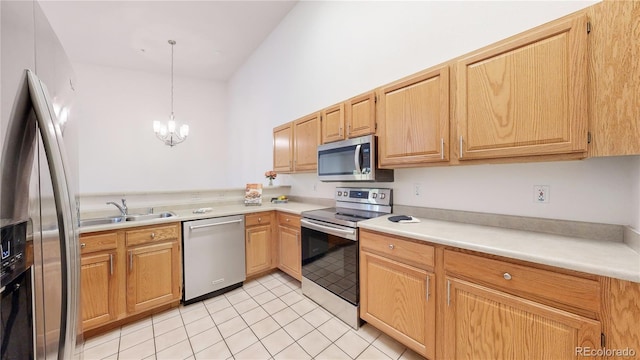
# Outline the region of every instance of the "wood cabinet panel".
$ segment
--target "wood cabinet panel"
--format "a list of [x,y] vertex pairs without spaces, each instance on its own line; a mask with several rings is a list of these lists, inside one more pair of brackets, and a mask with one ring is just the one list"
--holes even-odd
[[151,226],[128,231],[125,232],[126,242],[126,246],[131,246],[167,240],[175,240],[179,238],[180,234],[180,229],[179,225],[173,224],[166,226]]
[[117,304],[119,291],[117,285],[117,264],[115,263],[117,256],[115,251],[93,254],[83,255],[81,259],[81,298],[82,326],[83,330],[91,329],[111,321],[117,318]]
[[345,139],[345,133],[344,129],[345,125],[345,108],[343,103],[340,103],[325,109],[322,112],[322,144]]
[[100,233],[88,235],[84,234],[80,236],[80,250],[82,255],[98,251],[116,249],[117,247],[117,238],[118,240],[117,232],[108,232],[106,233]]
[[272,220],[271,219],[273,215],[273,212],[258,212],[260,213],[249,214],[245,215],[245,226],[248,227],[258,225],[265,225],[270,224]]
[[293,171],[293,123],[288,123],[275,128],[273,129],[273,138],[274,142],[273,147],[273,170],[279,173],[288,173]]
[[180,298],[180,283],[181,275],[179,249],[178,242],[173,241],[140,246],[128,249],[127,296],[127,309],[129,313],[134,313],[144,311]]
[[542,301],[548,300],[556,304],[564,304],[574,308],[587,310],[596,313],[600,308],[600,298],[594,295],[600,293],[600,285],[598,281],[578,277],[501,261],[484,258],[477,256],[446,250],[444,258],[445,262],[445,270],[449,273],[454,273],[467,278],[482,282],[507,292],[522,296],[535,297]]
[[379,128],[379,162],[382,167],[408,167],[433,162],[448,161],[448,147],[446,142],[449,138],[449,69],[447,65],[430,69],[386,86],[380,89],[378,114]]
[[281,225],[287,226],[299,229],[301,225],[300,221],[301,217],[297,215],[289,214],[291,213],[278,212],[278,223]]
[[527,358],[546,359],[577,359],[576,347],[589,347],[593,349],[599,348],[600,342],[601,326],[600,322],[559,310],[524,299],[454,278],[447,278],[448,294],[445,318],[445,339],[444,350],[446,359],[474,358],[481,359],[506,359],[521,358],[525,353]]
[[376,133],[376,97],[375,90],[367,93],[356,96],[348,100],[345,107],[345,119],[347,126],[347,137],[355,137],[368,135]]
[[294,141],[293,145],[294,153],[294,171],[312,171],[317,169],[317,146],[321,144],[321,130],[320,113],[318,112],[295,121],[294,124]]
[[638,94],[640,93],[640,41],[640,1],[604,1],[588,8],[588,12],[592,25],[589,37],[589,90],[589,112],[591,137],[592,141],[589,147],[589,156],[608,156],[640,154],[640,141],[637,136],[640,132],[640,102]]
[[435,351],[435,298],[432,287],[436,280],[432,273],[379,256],[361,250],[360,256],[361,296],[361,318],[378,328],[423,356],[433,358]]
[[246,273],[247,277],[267,270],[271,269],[273,264],[272,253],[273,244],[272,237],[272,229],[270,224],[247,227],[245,236],[246,260]]
[[302,280],[301,265],[301,249],[300,228],[295,228],[281,225],[279,226],[278,257],[278,268],[288,274],[300,281]]
[[493,158],[585,152],[587,148],[587,46],[586,16],[580,15],[563,21],[543,26],[538,29],[493,45],[472,54],[457,62],[457,107],[456,116],[460,146],[459,159]]
[[[603,278],[602,295],[602,314],[603,332],[605,335],[605,340],[604,347],[608,349],[634,349],[636,357],[640,354],[640,326],[638,326],[638,320],[640,316],[640,283],[636,283],[627,281],[609,278]],[[612,353],[612,356],[606,357],[612,359],[620,359]]]
[[361,230],[360,233],[360,246],[362,250],[378,254],[403,262],[408,263],[416,267],[426,269],[433,269],[435,256],[433,246],[402,239],[402,238],[388,234],[384,234]]

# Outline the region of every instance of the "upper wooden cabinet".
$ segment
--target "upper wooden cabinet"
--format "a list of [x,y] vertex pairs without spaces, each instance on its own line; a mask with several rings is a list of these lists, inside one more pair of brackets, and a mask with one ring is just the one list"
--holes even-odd
[[379,162],[382,167],[414,167],[426,163],[447,161],[449,157],[448,145],[449,133],[449,69],[446,65],[427,70],[388,85],[379,89],[378,121],[379,125],[378,135],[379,139]]
[[345,111],[344,102],[327,108],[322,111],[321,119],[322,123],[322,143],[327,143],[345,139]]
[[376,133],[376,94],[374,90],[354,97],[348,100],[345,104],[345,118],[347,126],[347,137],[351,138],[361,136],[372,134]]
[[313,171],[317,169],[317,148],[321,142],[320,111],[297,120],[293,124],[294,129],[293,132],[294,136],[293,147],[294,157],[293,155],[294,163],[293,170],[297,172],[302,171]]
[[279,173],[288,173],[293,171],[293,130],[292,123],[288,123],[274,128],[273,133],[273,170]]
[[456,118],[459,144],[458,159],[482,159],[555,154],[586,153],[587,147],[588,106],[587,59],[587,19],[585,15],[579,15],[542,26],[536,29],[495,44],[475,52],[457,62],[456,77]]
[[590,67],[589,78],[589,110],[591,141],[589,148],[589,156],[608,156],[640,154],[640,79],[640,45],[638,29],[640,29],[640,1],[604,1],[588,8],[587,12],[592,24],[589,40]]

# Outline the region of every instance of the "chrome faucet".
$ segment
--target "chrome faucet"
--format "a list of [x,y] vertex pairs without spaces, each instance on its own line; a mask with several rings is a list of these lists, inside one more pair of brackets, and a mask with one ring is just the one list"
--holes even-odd
[[128,209],[126,203],[126,199],[124,198],[121,199],[122,203],[122,206],[115,202],[109,202],[105,203],[108,205],[111,204],[117,207],[120,211],[122,216],[127,216],[128,214]]

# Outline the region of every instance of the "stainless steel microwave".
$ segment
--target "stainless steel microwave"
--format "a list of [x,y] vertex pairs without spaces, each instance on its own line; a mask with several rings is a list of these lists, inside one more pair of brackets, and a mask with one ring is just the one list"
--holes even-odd
[[318,146],[318,161],[317,172],[319,180],[327,182],[334,181],[363,181],[394,182],[394,174],[392,169],[379,169],[377,165],[377,146],[376,142],[377,138],[373,134],[356,138],[325,144]]

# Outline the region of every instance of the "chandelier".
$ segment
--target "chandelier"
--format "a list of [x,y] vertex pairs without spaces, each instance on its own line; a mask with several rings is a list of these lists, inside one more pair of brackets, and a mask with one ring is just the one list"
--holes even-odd
[[174,46],[177,42],[173,40],[169,40],[168,42],[171,46],[171,112],[169,120],[166,125],[157,120],[153,122],[153,127],[156,137],[162,141],[168,146],[172,147],[186,140],[189,132],[189,125],[184,124],[180,127],[178,132],[176,132],[176,125],[173,108],[174,98],[173,70],[174,54]]

